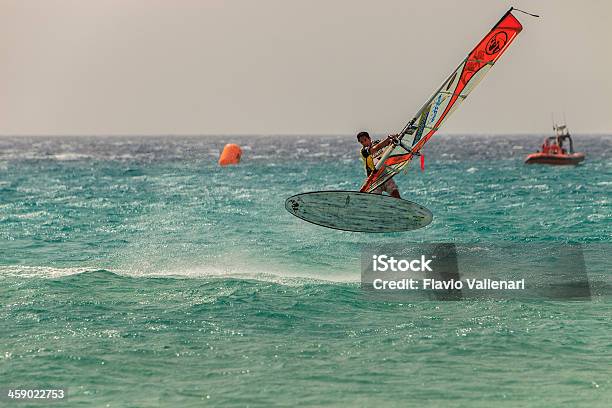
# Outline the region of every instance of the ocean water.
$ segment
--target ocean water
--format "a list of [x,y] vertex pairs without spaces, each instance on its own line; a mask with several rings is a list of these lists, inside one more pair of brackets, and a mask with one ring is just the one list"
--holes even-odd
[[[523,156],[539,147],[541,137],[513,136],[439,136],[427,144],[425,172],[414,166],[396,179],[403,197],[430,208],[435,220],[425,229],[395,234],[362,234],[326,229],[306,223],[284,211],[284,198],[300,192],[330,189],[358,190],[364,176],[354,137],[0,137],[0,388],[67,388],[68,398],[57,406],[442,406],[609,406],[612,395],[612,298],[606,295],[612,234],[612,136],[575,136],[576,150],[587,152],[587,161],[578,167],[525,166]],[[466,244],[575,244],[597,249],[598,262],[585,255],[586,269],[605,285],[588,302],[550,299],[392,302],[367,298],[360,287],[360,257],[364,246],[442,242]],[[238,143],[245,149],[241,165],[221,169],[216,162],[223,144]],[[0,399],[0,405],[12,406],[10,401]]]

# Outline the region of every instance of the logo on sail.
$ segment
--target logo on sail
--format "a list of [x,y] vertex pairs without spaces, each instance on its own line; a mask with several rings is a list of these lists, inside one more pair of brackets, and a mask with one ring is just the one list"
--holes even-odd
[[429,121],[430,124],[433,124],[437,116],[438,110],[439,107],[443,100],[443,95],[440,93],[437,98],[434,104],[432,111],[432,115]]
[[503,48],[507,41],[508,37],[505,31],[500,31],[493,36],[489,41],[486,47],[486,53],[489,55],[493,55],[499,52]]

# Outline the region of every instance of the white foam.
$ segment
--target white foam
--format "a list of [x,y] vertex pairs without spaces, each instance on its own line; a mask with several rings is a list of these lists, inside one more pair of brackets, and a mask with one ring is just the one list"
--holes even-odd
[[149,268],[123,269],[87,267],[68,267],[64,268],[43,266],[11,265],[7,266],[0,266],[0,276],[5,277],[34,278],[53,279],[103,270],[121,276],[141,278],[158,278],[162,277],[192,279],[213,278],[226,279],[230,278],[254,280],[292,286],[299,286],[311,283],[344,283],[359,282],[359,271],[352,273],[330,273],[330,271],[318,271],[302,272],[282,270],[271,270],[275,268],[258,268],[201,266],[168,268],[153,271]]
[[100,270],[100,268],[74,267],[62,268],[42,266],[11,265],[10,265],[6,266],[0,266],[0,276],[7,277],[36,278],[55,278],[79,274],[86,272],[92,272]]

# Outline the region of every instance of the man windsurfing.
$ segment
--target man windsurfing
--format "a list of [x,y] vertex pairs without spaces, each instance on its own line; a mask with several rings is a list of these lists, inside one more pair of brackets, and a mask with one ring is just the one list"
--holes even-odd
[[[340,230],[362,232],[395,232],[412,230],[424,227],[431,222],[433,215],[427,208],[406,200],[393,200],[380,194],[385,190],[393,197],[400,198],[396,184],[391,179],[408,166],[412,159],[417,156],[423,157],[421,151],[425,145],[488,72],[522,29],[522,25],[511,12],[515,9],[510,8],[494,26],[467,55],[421,107],[398,135],[390,136],[381,142],[377,141],[373,142],[367,132],[360,132],[356,137],[362,146],[361,153],[368,178],[358,191],[318,191],[302,193],[289,197],[285,202],[285,208],[295,216],[313,224]],[[412,137],[412,142],[403,139],[407,136]],[[362,211],[370,207],[373,211]]]
[[[366,175],[369,177],[372,172],[376,170],[375,165],[376,165],[375,161],[380,155],[383,148],[391,144],[397,136],[393,135],[388,136],[384,141],[377,140],[373,142],[368,132],[362,131],[357,134],[357,140],[362,145],[361,156],[365,166]],[[390,179],[371,192],[379,195],[386,191],[391,196],[395,198],[401,198],[398,188],[393,179]]]

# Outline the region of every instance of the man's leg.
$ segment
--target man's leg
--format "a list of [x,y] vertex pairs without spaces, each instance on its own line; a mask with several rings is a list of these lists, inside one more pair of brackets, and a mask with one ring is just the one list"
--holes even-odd
[[391,197],[397,198],[401,198],[400,195],[398,188],[396,184],[392,178],[385,183],[385,190],[389,193]]

